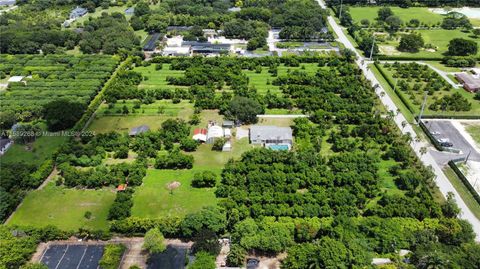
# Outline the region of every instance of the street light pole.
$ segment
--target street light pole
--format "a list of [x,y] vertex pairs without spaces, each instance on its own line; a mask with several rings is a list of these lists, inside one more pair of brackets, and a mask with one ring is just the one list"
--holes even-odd
[[339,14],[339,20],[341,20],[343,7],[343,0],[341,0],[341,2]]
[[421,109],[418,120],[419,124],[421,122],[421,118],[424,112],[425,104],[426,106],[427,95],[427,91],[425,91],[424,98]]
[[370,54],[370,58],[369,56],[370,61],[372,60],[374,47],[375,43],[375,36],[373,33],[372,37],[373,35],[373,40],[371,49]]

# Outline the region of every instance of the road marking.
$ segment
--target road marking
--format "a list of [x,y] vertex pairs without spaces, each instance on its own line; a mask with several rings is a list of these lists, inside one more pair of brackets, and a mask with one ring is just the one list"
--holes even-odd
[[69,245],[67,245],[67,249],[66,247],[65,251],[62,256],[60,260],[55,268],[56,269],[58,269],[58,267],[65,256],[66,252],[68,251]]
[[81,263],[85,255],[88,248],[88,247],[87,245],[82,256],[76,268],[77,269],[79,269]]

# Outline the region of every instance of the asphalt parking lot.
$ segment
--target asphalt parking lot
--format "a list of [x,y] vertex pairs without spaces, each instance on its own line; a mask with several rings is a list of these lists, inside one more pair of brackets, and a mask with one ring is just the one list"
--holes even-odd
[[449,161],[453,159],[464,158],[470,153],[469,159],[475,161],[480,161],[480,153],[475,150],[468,142],[458,130],[453,125],[450,121],[430,120],[425,120],[424,122],[426,126],[432,134],[435,137],[439,139],[447,139],[454,145],[450,148],[459,150],[462,152],[460,154],[445,152],[431,151],[432,156],[433,156],[438,164],[443,165]]
[[151,255],[147,263],[147,269],[181,269],[185,268],[186,256],[188,249],[187,247],[168,245],[166,251],[158,254]]
[[50,245],[47,249],[42,256],[41,261],[44,264],[50,269],[74,269],[81,268],[90,269],[88,268],[94,269],[98,268],[100,260],[103,254],[104,247],[101,245]]

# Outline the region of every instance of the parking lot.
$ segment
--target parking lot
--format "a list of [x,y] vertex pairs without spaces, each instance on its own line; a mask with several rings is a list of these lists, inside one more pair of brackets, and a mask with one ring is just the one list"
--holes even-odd
[[166,250],[164,252],[152,255],[150,257],[148,261],[147,269],[181,269],[185,268],[185,263],[186,261],[188,248],[183,246],[168,245]]
[[50,245],[43,254],[41,258],[41,263],[45,264],[49,269],[71,269],[84,268],[86,269],[90,268],[94,269],[98,268],[100,260],[103,254],[104,247],[101,245]]
[[438,164],[443,165],[449,161],[453,159],[465,158],[466,156],[470,154],[469,159],[475,161],[480,161],[480,153],[476,151],[474,147],[469,143],[459,131],[452,123],[451,121],[443,120],[425,120],[424,122],[426,126],[432,135],[438,139],[444,139],[452,144],[451,149],[455,149],[460,151],[460,153],[442,152],[435,151],[431,151],[431,153],[435,159]]

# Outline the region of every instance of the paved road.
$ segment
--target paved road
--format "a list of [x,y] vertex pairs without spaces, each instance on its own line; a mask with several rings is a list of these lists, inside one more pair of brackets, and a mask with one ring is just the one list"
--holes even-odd
[[[446,196],[448,192],[452,192],[455,196],[459,207],[461,209],[460,218],[464,219],[470,222],[474,231],[476,234],[476,241],[480,241],[480,220],[477,219],[466,205],[456,190],[444,174],[441,168],[435,161],[430,152],[422,155],[419,150],[423,147],[430,147],[429,143],[421,142],[415,142],[416,134],[412,127],[401,113],[395,113],[394,121],[402,132],[402,133],[411,135],[413,139],[410,145],[418,157],[427,167],[431,166],[436,176],[436,183],[443,195]],[[364,57],[358,53],[354,46],[348,39],[339,25],[335,21],[332,16],[328,16],[328,21],[332,28],[338,36],[338,41],[343,43],[345,47],[350,49],[356,53],[357,57],[356,63],[363,72],[366,78],[371,82],[372,86],[379,85],[376,88],[376,93],[384,105],[388,110],[396,112],[397,111],[397,107],[388,94],[381,95],[380,93],[385,92],[378,80],[364,62]],[[323,0],[317,0],[317,1],[321,7],[326,8],[326,6]],[[402,128],[402,122],[407,122],[406,126]]]

